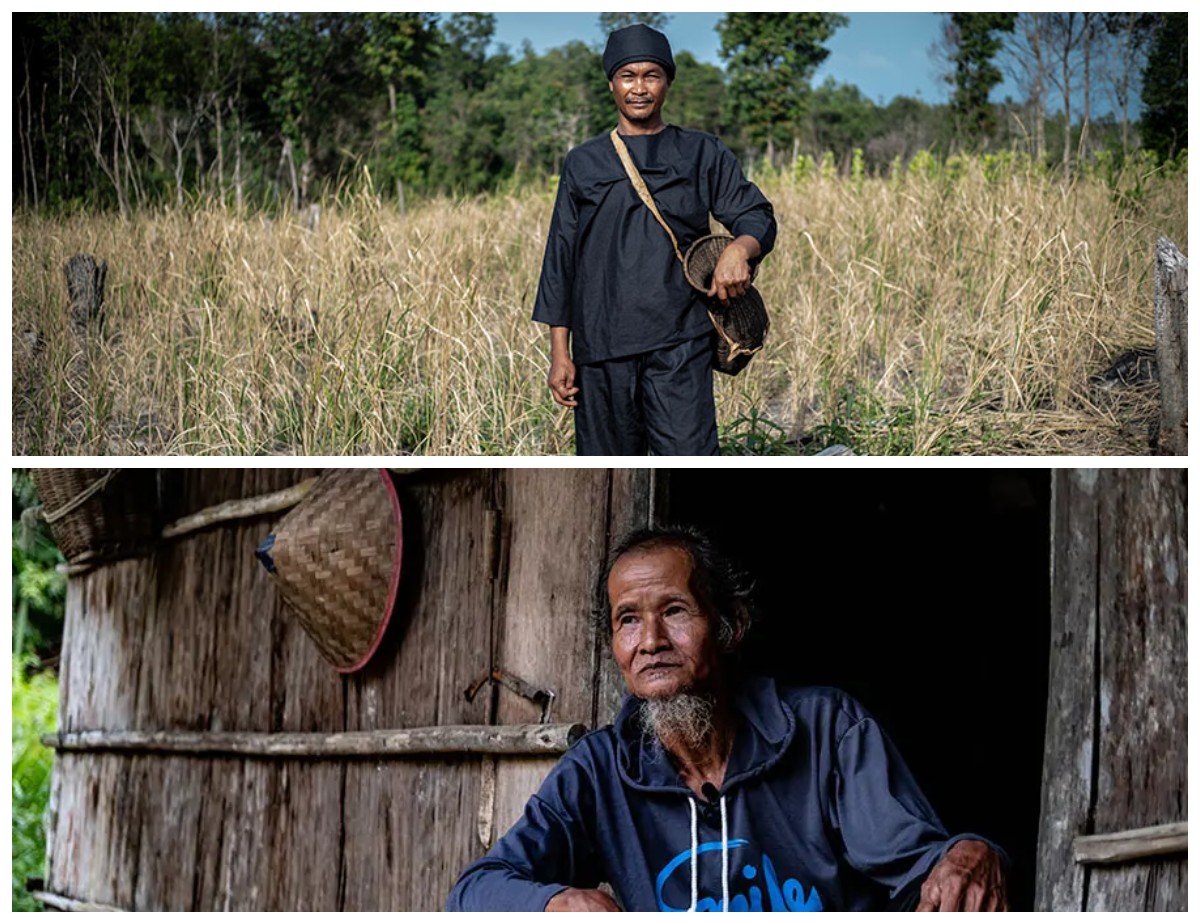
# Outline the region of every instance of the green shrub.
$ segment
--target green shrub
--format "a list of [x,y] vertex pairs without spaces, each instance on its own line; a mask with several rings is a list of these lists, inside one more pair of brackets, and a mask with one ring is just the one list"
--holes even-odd
[[55,731],[58,696],[58,681],[49,671],[26,675],[26,665],[14,664],[12,671],[12,910],[17,911],[39,910],[41,906],[28,895],[25,886],[27,877],[43,877],[45,850],[45,816],[49,794],[53,753],[41,743],[41,737]]

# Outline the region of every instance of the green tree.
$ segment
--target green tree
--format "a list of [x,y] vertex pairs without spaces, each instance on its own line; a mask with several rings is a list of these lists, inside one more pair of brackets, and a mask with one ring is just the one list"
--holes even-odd
[[486,85],[491,76],[489,64],[488,49],[495,35],[496,17],[490,13],[467,12],[451,14],[449,18],[440,24],[441,41],[438,48],[441,79],[455,81],[467,90],[478,91]]
[[1159,21],[1152,40],[1143,75],[1142,95],[1144,107],[1141,122],[1143,146],[1154,151],[1162,158],[1171,158],[1188,147],[1188,66],[1187,43],[1188,13],[1164,13],[1159,15]]
[[882,123],[881,115],[877,107],[861,93],[858,87],[850,84],[838,84],[831,76],[813,91],[809,119],[813,155],[831,150],[840,161],[848,157],[853,148],[862,147],[879,133]]
[[364,13],[365,38],[362,49],[367,75],[385,84],[387,95],[387,112],[376,128],[377,149],[381,157],[381,180],[396,186],[397,198],[404,204],[404,184],[418,183],[424,175],[425,153],[423,149],[420,114],[428,94],[428,71],[435,55],[438,36],[435,14],[419,12]]
[[1130,149],[1130,106],[1136,91],[1136,76],[1144,70],[1146,54],[1157,24],[1157,17],[1154,13],[1134,12],[1102,13],[1103,28],[1111,40],[1113,48],[1112,60],[1108,75],[1109,90],[1114,107],[1120,116],[1120,138],[1122,154],[1128,156]]
[[798,142],[800,126],[804,121],[812,74],[830,53],[823,45],[848,19],[839,13],[727,13],[716,27],[721,40],[720,55],[728,64],[729,90],[726,96],[725,121],[741,126],[747,144],[754,151],[765,151],[768,160],[774,161],[776,147],[791,141]]
[[722,134],[722,114],[726,89],[723,71],[717,66],[700,61],[689,51],[684,50],[675,55],[677,75],[670,88],[664,108],[664,117],[674,124],[715,134]]
[[[289,192],[296,207],[310,199],[310,189],[318,179],[333,177],[346,160],[346,152],[360,150],[385,106],[387,79],[403,79],[401,55],[391,56],[390,35],[370,36],[365,14],[274,13],[263,15],[263,38],[272,64],[268,101],[279,134],[280,156],[276,182]],[[389,68],[388,75],[367,73],[372,65]],[[382,50],[373,58],[370,45],[373,40]]]
[[501,72],[487,94],[504,121],[499,140],[500,149],[511,173],[527,171],[557,173],[567,152],[582,141],[611,129],[617,120],[598,52],[579,40],[538,56],[527,43],[521,57]]
[[496,17],[489,13],[456,13],[439,23],[440,36],[431,73],[435,91],[424,114],[423,131],[429,154],[427,180],[432,189],[473,194],[492,186],[504,172],[504,161],[499,152],[499,139],[503,129],[503,117],[487,92],[500,70],[510,62],[507,55],[488,57],[488,48],[494,35]]
[[955,114],[959,139],[970,146],[984,146],[996,130],[995,114],[989,99],[991,92],[1003,79],[1003,74],[994,61],[1004,46],[1002,35],[1013,32],[1017,18],[1017,13],[950,13],[944,29],[944,39],[949,49],[953,72],[949,79],[953,87],[951,106]]

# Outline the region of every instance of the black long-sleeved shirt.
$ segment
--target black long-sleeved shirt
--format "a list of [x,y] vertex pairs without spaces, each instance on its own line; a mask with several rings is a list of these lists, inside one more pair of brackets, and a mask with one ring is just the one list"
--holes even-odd
[[[533,314],[533,321],[571,329],[574,362],[591,363],[638,354],[676,344],[711,331],[711,323],[697,293],[689,286],[666,233],[634,189],[607,134],[572,148],[564,162]],[[672,227],[683,253],[694,240],[709,233],[709,212],[736,236],[749,235],[759,240],[764,257],[773,247],[777,229],[772,206],[757,187],[746,179],[735,156],[713,135],[669,126],[655,135],[622,136],[632,158],[665,220]]]

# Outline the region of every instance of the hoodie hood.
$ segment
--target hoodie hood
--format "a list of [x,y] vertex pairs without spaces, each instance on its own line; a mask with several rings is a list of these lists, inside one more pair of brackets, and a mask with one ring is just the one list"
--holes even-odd
[[[740,783],[765,773],[781,759],[791,745],[796,733],[795,715],[782,703],[774,679],[755,676],[735,676],[731,682],[733,712],[738,723],[721,793],[725,793]],[[640,699],[627,695],[614,725],[617,742],[617,765],[620,776],[627,785],[644,792],[672,792],[689,797],[692,793],[683,783],[665,750],[652,735],[644,730],[639,719]]]

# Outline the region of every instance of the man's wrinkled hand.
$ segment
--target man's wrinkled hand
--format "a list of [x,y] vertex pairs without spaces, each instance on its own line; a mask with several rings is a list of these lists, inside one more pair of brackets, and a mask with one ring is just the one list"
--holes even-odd
[[575,408],[578,403],[574,396],[580,391],[575,385],[576,368],[572,360],[564,356],[555,356],[552,360],[547,382],[556,403],[566,408]]
[[748,255],[745,249],[737,240],[729,244],[722,253],[714,270],[708,296],[723,302],[742,295],[748,290],[751,280],[751,272]]
[[620,912],[621,909],[610,895],[599,890],[593,890],[573,889],[569,888],[551,898],[545,908],[545,912],[565,912],[572,911],[595,912]]
[[930,873],[923,884],[917,911],[1008,911],[1002,860],[996,851],[982,841],[964,840],[955,843]]

